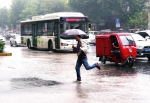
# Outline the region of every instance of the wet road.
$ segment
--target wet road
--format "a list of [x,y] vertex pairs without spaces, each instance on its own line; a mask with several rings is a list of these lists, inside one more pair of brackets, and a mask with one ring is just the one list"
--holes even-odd
[[[7,44],[5,50],[6,51],[12,52],[12,56],[8,57],[0,57],[0,103],[149,103],[150,99],[150,94],[149,96],[150,90],[150,64],[147,60],[147,58],[138,58],[134,64],[133,69],[129,70],[127,66],[120,66],[122,65],[117,66],[112,63],[108,63],[105,65],[101,65],[101,70],[95,69],[97,68],[87,71],[82,65],[81,69],[82,83],[75,83],[76,77],[75,69],[76,57],[76,53],[64,53],[52,52],[41,50],[30,50],[25,47],[11,47]],[[91,45],[88,55],[88,59],[90,64],[98,62],[98,58],[95,55],[95,47]]]

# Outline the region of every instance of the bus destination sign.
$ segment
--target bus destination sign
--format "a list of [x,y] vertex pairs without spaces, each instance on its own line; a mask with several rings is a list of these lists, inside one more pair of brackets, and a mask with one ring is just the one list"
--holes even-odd
[[66,18],[66,22],[79,22],[86,21],[86,19],[84,18]]

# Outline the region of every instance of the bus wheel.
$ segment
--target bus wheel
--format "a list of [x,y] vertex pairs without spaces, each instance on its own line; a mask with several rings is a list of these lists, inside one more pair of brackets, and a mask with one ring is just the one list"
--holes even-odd
[[28,40],[27,45],[28,49],[31,49],[31,45],[30,40]]
[[49,51],[53,51],[53,45],[52,41],[49,41],[48,44],[48,49]]

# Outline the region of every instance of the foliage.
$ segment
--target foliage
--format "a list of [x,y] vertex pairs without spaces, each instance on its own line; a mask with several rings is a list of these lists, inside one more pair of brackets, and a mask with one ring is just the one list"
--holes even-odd
[[20,21],[28,19],[31,19],[32,16],[41,15],[48,13],[57,12],[65,11],[69,10],[69,6],[68,8],[66,0],[12,0],[12,3],[10,11],[10,21],[11,27],[15,28],[16,25],[20,23]]
[[12,0],[12,3],[10,11],[10,21],[11,27],[15,28],[17,24],[20,24],[20,21],[24,18],[21,18],[21,16],[22,12],[25,7],[25,4],[29,1],[27,0]]
[[[31,19],[32,16],[41,15],[55,12],[70,11],[76,11],[81,12],[85,15],[88,16],[91,21],[94,22],[100,23],[102,21],[110,20],[108,19],[111,17],[119,18],[120,19],[122,23],[126,23],[129,25],[133,25],[133,19],[139,15],[138,13],[144,11],[146,7],[145,3],[149,1],[147,0],[82,0],[82,3],[81,0],[12,0],[12,4],[9,10],[5,7],[4,8],[0,8],[0,27],[6,28],[4,27],[8,24],[10,28],[15,28],[16,25],[21,23],[20,22],[20,21],[28,19]],[[143,21],[139,22],[143,25],[145,25],[145,21]]]
[[65,11],[69,10],[69,6],[68,8],[66,1],[65,3],[65,0],[29,0],[24,9],[22,12],[21,16],[24,20],[27,19],[31,19],[32,16],[41,15],[47,14],[49,13],[58,12]]
[[1,40],[0,43],[0,53],[2,53],[4,49],[5,43],[4,44]]
[[139,12],[146,8],[146,2],[148,2],[148,0],[82,0],[82,3],[80,3],[80,0],[69,0],[69,5],[75,10],[73,11],[78,11],[84,13],[82,14],[88,15],[91,21],[96,22],[101,22],[99,21],[104,20],[109,17],[116,16],[116,18],[120,18],[123,23],[124,21],[124,24],[127,20],[128,19],[127,16],[131,16],[132,15],[136,12]]
[[5,26],[9,24],[8,17],[9,19],[9,12],[7,8],[5,7],[1,8],[0,9],[0,27],[5,29],[7,27]]
[[67,0],[44,0],[44,2],[41,2],[41,8],[43,9],[40,9],[40,15],[41,13],[45,14],[49,13],[58,12],[67,11],[68,9],[66,2],[65,1]]
[[134,29],[139,28],[147,28],[148,20],[147,21],[147,16],[148,12],[147,11],[144,11],[140,12],[136,12],[131,16],[128,17],[128,20],[126,24],[131,28],[136,28]]
[[38,13],[40,9],[40,4],[39,0],[29,0],[22,11],[22,13],[20,15],[22,19],[22,20],[31,19],[32,16],[38,15]]

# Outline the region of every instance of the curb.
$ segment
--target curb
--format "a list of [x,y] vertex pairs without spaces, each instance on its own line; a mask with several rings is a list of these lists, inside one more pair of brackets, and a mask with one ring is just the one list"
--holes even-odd
[[0,56],[12,56],[12,53],[0,53]]

